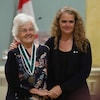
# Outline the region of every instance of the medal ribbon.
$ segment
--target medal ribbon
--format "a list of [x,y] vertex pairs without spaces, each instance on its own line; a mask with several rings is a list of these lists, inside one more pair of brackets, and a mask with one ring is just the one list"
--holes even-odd
[[[23,45],[21,43],[18,47],[21,55],[22,55],[23,58],[22,63],[24,59],[24,61],[26,66],[24,66],[24,67],[26,71],[26,73],[27,71],[29,75],[33,75],[35,67],[36,55],[36,49],[35,45],[32,45],[32,51],[31,60],[30,60],[28,55]],[[34,50],[34,54],[33,52]],[[24,63],[23,62],[23,64],[24,64]],[[27,67],[27,68],[26,69],[26,67]]]

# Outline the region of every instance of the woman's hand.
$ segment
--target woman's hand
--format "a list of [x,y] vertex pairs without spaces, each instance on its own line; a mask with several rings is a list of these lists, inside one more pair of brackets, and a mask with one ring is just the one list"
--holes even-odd
[[44,89],[40,89],[32,88],[31,90],[30,88],[30,93],[40,95],[38,96],[42,96],[46,98],[48,97],[48,92],[49,94],[48,90]]
[[11,50],[18,47],[18,43],[19,45],[20,43],[14,39],[12,43],[11,42],[9,50]]
[[50,91],[49,89],[49,94],[48,95],[51,99],[55,99],[59,97],[62,93],[62,91],[59,85],[54,86]]

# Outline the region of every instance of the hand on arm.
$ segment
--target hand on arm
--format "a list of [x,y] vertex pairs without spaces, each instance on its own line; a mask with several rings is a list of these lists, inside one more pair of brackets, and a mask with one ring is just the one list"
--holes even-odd
[[38,96],[42,96],[46,98],[48,97],[48,92],[49,94],[48,90],[44,89],[39,89],[33,88],[29,90],[30,93],[40,95]]
[[51,99],[55,99],[59,97],[62,93],[62,91],[59,85],[54,86],[50,91],[49,89],[49,94],[48,95]]
[[18,44],[21,44],[19,42],[14,39],[12,43],[11,42],[9,50],[11,50],[15,48],[17,48]]

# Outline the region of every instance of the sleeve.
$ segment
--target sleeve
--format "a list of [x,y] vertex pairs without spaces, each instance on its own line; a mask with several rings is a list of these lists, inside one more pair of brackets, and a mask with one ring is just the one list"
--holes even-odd
[[8,54],[8,58],[5,65],[5,74],[8,84],[8,86],[12,89],[14,90],[12,91],[16,91],[14,92],[19,93],[17,94],[22,96],[25,95],[29,95],[30,94],[28,90],[22,89],[20,86],[20,82],[18,76],[18,70],[17,66],[18,68],[16,60],[14,53],[15,52],[9,51]]
[[92,60],[91,47],[89,43],[89,46],[87,50],[88,51],[83,53],[82,51],[81,57],[80,60],[81,58],[80,67],[77,71],[74,76],[69,79],[69,81],[65,82],[62,84],[60,84],[62,91],[68,91],[69,92],[74,91],[79,88],[85,83],[87,78],[88,78],[89,75],[91,70]]
[[50,51],[52,51],[54,47],[54,37],[50,37],[45,43],[45,45],[47,45],[50,49]]
[[46,42],[45,45],[47,45],[50,49],[48,63],[48,71],[47,69],[48,74],[47,83],[47,87],[49,90],[54,86],[55,82],[53,81],[54,79],[54,77],[52,73],[53,73],[52,62],[52,55],[54,47],[54,37],[50,37]]

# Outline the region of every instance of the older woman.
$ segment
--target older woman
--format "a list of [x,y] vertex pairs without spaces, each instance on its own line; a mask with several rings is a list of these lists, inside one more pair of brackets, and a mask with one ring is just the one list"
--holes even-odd
[[[49,49],[47,46],[43,45],[35,44],[34,42],[36,33],[38,32],[38,29],[33,18],[30,16],[23,13],[19,14],[14,18],[13,25],[12,33],[15,39],[16,40],[20,43],[17,48],[13,49],[8,52],[8,57],[7,61],[5,65],[5,73],[8,84],[8,89],[7,93],[6,100],[41,100],[45,99],[42,97],[47,94],[46,86],[47,74],[47,63],[48,59]],[[45,91],[40,91],[38,90],[42,89]]]

